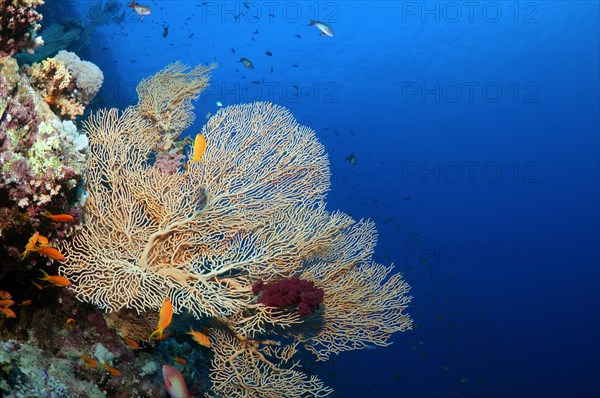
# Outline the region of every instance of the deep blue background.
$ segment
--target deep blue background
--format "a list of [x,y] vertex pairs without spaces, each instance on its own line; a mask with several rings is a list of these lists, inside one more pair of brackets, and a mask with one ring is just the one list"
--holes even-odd
[[[599,11],[598,2],[246,2],[148,1],[154,12],[142,20],[126,7],[124,22],[101,25],[78,54],[102,67],[106,79],[98,103],[120,107],[136,102],[136,83],[177,59],[190,64],[217,62],[209,90],[197,103],[197,122],[187,133],[195,134],[220,99],[224,105],[266,99],[288,107],[301,123],[311,126],[328,149],[333,173],[329,205],[358,217],[375,219],[380,235],[376,261],[394,265],[411,282],[414,302],[410,308],[416,329],[394,337],[392,347],[343,354],[317,371],[340,397],[598,397],[600,393],[599,274]],[[71,15],[90,22],[96,2],[47,2],[46,23]],[[317,28],[306,26],[311,18],[327,22],[334,30],[335,38],[320,36]],[[246,70],[238,59],[248,57],[256,69]],[[356,165],[345,159],[354,152]]]

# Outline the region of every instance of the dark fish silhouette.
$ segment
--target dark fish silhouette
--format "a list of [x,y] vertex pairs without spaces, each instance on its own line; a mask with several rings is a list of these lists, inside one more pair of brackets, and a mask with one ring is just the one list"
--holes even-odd
[[356,165],[358,162],[356,155],[353,153],[352,153],[346,157],[345,160],[349,161],[351,165]]

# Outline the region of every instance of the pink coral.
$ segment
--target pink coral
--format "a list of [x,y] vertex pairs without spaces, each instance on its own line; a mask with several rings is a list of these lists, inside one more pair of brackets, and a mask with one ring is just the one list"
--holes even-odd
[[38,22],[42,19],[42,15],[35,10],[36,7],[43,4],[44,0],[0,0],[0,9],[3,9],[0,13],[0,57],[11,56],[25,49],[32,50],[42,42],[36,38],[36,33],[40,26]]

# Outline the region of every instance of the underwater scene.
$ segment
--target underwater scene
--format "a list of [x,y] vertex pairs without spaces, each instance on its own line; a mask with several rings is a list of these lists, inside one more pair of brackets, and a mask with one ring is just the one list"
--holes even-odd
[[0,0],[0,397],[295,398],[324,397],[487,398],[598,398],[600,391],[600,3],[592,1],[258,1],[126,0]]

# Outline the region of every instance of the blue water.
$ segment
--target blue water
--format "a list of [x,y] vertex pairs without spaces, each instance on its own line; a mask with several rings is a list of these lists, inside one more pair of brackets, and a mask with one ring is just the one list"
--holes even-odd
[[[249,2],[147,1],[153,13],[142,19],[126,7],[124,22],[101,24],[77,54],[99,65],[106,75],[99,102],[105,106],[123,107],[136,102],[135,87],[139,81],[177,60],[190,64],[217,62],[209,89],[196,104],[197,121],[186,133],[195,134],[220,101],[225,105],[266,99],[288,107],[300,123],[311,126],[326,146],[333,172],[329,208],[345,210],[356,218],[373,218],[381,234],[375,258],[386,265],[393,262],[411,283],[414,302],[409,309],[417,329],[393,336],[393,346],[343,354],[316,370],[336,392],[334,397],[555,397],[600,397],[599,150],[599,7],[597,2]],[[47,4],[45,23],[68,16],[91,20],[93,1]],[[335,37],[320,36],[317,28],[306,26],[312,18],[330,24]],[[239,61],[242,56],[251,60],[256,68],[248,71]],[[353,152],[356,165],[346,159]]]

